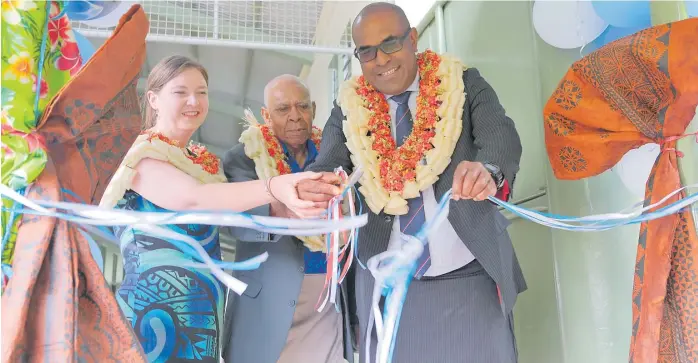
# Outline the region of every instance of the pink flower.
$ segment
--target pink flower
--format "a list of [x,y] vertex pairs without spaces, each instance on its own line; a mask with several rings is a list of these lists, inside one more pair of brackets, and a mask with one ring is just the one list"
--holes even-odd
[[[42,77],[41,81],[40,90],[40,98],[46,98],[49,89],[46,80]],[[37,76],[33,74],[32,75],[32,90],[35,94],[37,91]]]

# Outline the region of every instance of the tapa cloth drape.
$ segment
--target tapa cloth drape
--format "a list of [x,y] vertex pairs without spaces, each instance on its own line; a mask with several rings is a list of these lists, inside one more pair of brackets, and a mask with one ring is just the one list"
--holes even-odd
[[[121,312],[112,293],[91,254],[88,243],[78,230],[78,226],[55,218],[24,215],[19,227],[13,262],[14,272],[2,297],[2,362],[145,362],[144,354],[128,322]],[[88,62],[53,99],[46,109],[36,132],[45,139],[48,159],[45,169],[28,189],[28,198],[75,201],[62,190],[70,190],[86,203],[95,204],[99,201],[106,185],[140,131],[141,120],[136,85],[145,57],[145,38],[149,29],[147,17],[140,5],[134,5],[122,18],[113,34]]]
[[[586,56],[572,65],[549,100],[544,110],[546,148],[555,176],[561,179],[580,179],[596,175],[614,166],[626,152],[647,143],[655,142],[663,147],[646,183],[645,205],[654,203],[681,186],[677,160],[676,139],[682,136],[694,116],[698,102],[698,17],[650,28],[611,43]],[[679,213],[642,224],[637,252],[632,303],[632,332],[630,361],[638,363],[671,362],[698,362],[698,239],[690,210],[685,210]],[[668,203],[678,200],[681,196],[675,196]]]

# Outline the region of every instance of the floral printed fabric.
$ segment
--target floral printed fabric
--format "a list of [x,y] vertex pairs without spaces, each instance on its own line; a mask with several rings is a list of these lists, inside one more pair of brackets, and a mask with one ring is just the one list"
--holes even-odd
[[[657,203],[670,193],[682,187],[676,147],[677,140],[684,136],[698,105],[698,17],[646,29],[608,44],[574,63],[548,101],[544,111],[546,149],[556,178],[570,180],[586,178],[597,175],[611,168],[630,150],[647,143],[661,144],[661,151],[646,182],[645,205]],[[674,214],[641,224],[632,294],[632,328],[629,363],[659,363],[698,362],[698,242],[698,237],[690,209],[685,209]],[[685,192],[664,200],[663,207],[685,196]]]
[[[1,297],[1,362],[74,362],[95,363],[120,362],[139,363],[148,361],[130,324],[122,312],[93,255],[88,239],[80,232],[80,226],[62,219],[24,214],[18,229],[13,255],[13,273]],[[145,39],[149,28],[147,16],[140,5],[133,5],[121,18],[119,24],[102,46],[90,57],[90,61],[59,90],[53,88],[51,77],[47,79],[51,100],[42,112],[33,134],[39,134],[45,142],[47,160],[43,171],[26,188],[26,197],[35,200],[62,201],[95,204],[101,199],[107,185],[127,151],[140,133],[141,121],[137,84],[146,53]],[[51,40],[46,33],[46,45]]]
[[[2,183],[16,190],[21,191],[36,179],[44,169],[47,159],[45,141],[36,131],[37,125],[43,111],[56,94],[79,69],[83,64],[68,16],[63,12],[64,2],[58,1],[2,0],[2,33],[3,37],[1,59],[2,106],[1,110],[2,168]],[[18,220],[10,211],[3,211],[1,231],[3,232],[2,261],[4,270],[11,265]],[[3,206],[7,208],[13,207],[9,201],[3,199]]]

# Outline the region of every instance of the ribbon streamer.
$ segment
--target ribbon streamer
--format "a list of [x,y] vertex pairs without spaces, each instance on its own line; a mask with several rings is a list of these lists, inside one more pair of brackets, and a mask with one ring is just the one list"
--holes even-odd
[[[448,216],[451,197],[451,189],[442,196],[436,214],[423,225],[415,236],[401,235],[401,242],[399,247],[379,254],[372,257],[367,261],[368,268],[375,280],[372,301],[372,307],[369,315],[368,330],[366,335],[365,350],[368,363],[370,363],[370,347],[372,330],[375,321],[377,339],[376,356],[376,363],[391,363],[399,321],[409,285],[416,270],[418,259],[426,247],[428,234],[442,223]],[[383,313],[381,315],[380,302],[381,297],[385,297]]]
[[[375,323],[377,342],[375,357],[375,363],[391,363],[399,321],[407,291],[417,266],[418,259],[426,245],[428,234],[448,217],[451,195],[451,189],[440,200],[436,214],[423,226],[415,236],[401,235],[401,243],[399,247],[376,255],[367,261],[367,265],[375,280],[365,345],[365,354],[369,363],[371,359],[371,335]],[[527,220],[553,228],[574,231],[602,231],[624,225],[635,224],[664,217],[676,213],[698,201],[698,193],[692,194],[668,205],[662,206],[668,200],[677,194],[689,189],[696,188],[698,184],[692,184],[673,191],[657,202],[646,206],[636,205],[623,212],[593,215],[582,217],[561,216],[533,211],[492,197],[487,198],[492,202]],[[382,314],[380,304],[381,297],[385,297]]]
[[488,197],[490,201],[519,216],[530,221],[553,228],[571,231],[602,231],[625,225],[636,224],[665,217],[676,213],[698,201],[698,193],[691,194],[668,205],[661,207],[665,202],[677,194],[689,189],[697,188],[698,184],[692,184],[678,189],[670,193],[657,202],[640,208],[636,206],[629,208],[630,212],[623,212],[593,215],[582,217],[561,216],[534,211],[503,201],[494,197]]
[[[328,233],[338,230],[355,229],[367,224],[367,215],[353,216],[339,220],[302,220],[257,216],[241,213],[201,211],[191,212],[141,212],[118,209],[105,209],[90,205],[66,202],[55,202],[29,199],[4,185],[0,185],[0,195],[11,200],[15,204],[21,204],[26,208],[6,208],[11,212],[60,218],[84,226],[132,226],[145,230],[169,240],[178,248],[200,263],[192,262],[193,266],[209,269],[226,286],[241,295],[248,286],[222,270],[246,270],[255,269],[269,257],[267,253],[242,262],[228,262],[212,259],[199,243],[191,237],[160,227],[160,225],[179,224],[206,224],[250,228],[270,233],[284,235],[315,235]],[[111,233],[97,229],[102,236],[107,235],[107,240],[119,244],[118,240]]]
[[[327,270],[323,289],[324,293],[319,296],[316,307],[318,312],[322,312],[328,302],[334,304],[336,311],[339,312],[340,308],[336,298],[337,292],[337,287],[341,285],[344,280],[353,261],[356,251],[356,244],[358,241],[358,228],[353,228],[348,231],[346,230],[336,230],[326,235],[327,251]],[[354,186],[358,181],[362,173],[361,168],[357,168],[351,176],[346,175],[348,174],[340,167],[335,170],[335,174],[339,177],[344,188],[341,194],[331,199],[328,206],[327,219],[337,222],[341,221],[344,217],[342,208],[342,204],[346,199],[349,209],[349,218],[356,216],[356,207],[352,191],[357,192]],[[345,241],[344,245],[340,248],[341,241]],[[362,209],[359,201],[360,208],[359,211],[360,214]],[[342,270],[340,275],[340,266],[342,266]]]

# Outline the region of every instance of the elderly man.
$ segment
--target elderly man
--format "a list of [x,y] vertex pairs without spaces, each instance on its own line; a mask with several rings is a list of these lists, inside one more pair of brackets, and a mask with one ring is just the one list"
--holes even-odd
[[[223,356],[227,363],[327,363],[344,362],[344,356],[353,363],[353,354],[348,313],[339,313],[331,306],[318,313],[314,307],[323,292],[327,256],[321,252],[312,252],[298,238],[274,236],[252,230],[232,229],[239,242],[236,247],[236,260],[243,260],[267,251],[270,257],[259,269],[238,273],[236,277],[250,285],[242,296],[229,295],[226,313],[226,339],[228,343]],[[313,162],[318,154],[320,131],[311,127],[315,112],[315,103],[311,101],[309,90],[297,76],[281,75],[269,82],[264,91],[265,106],[261,111],[265,125],[251,125],[241,138],[241,142],[226,153],[223,160],[225,174],[231,182],[241,182],[291,172],[300,172]],[[269,215],[279,217],[291,217],[291,212],[278,202],[249,212],[258,215]],[[344,285],[341,296],[343,312],[348,310],[346,290]],[[275,159],[274,163],[266,163],[264,157]],[[279,170],[266,170],[272,164]]]
[[[456,59],[431,52],[417,53],[417,33],[399,7],[388,3],[372,3],[363,9],[353,23],[352,34],[356,46],[355,55],[361,64],[364,76],[344,85],[324,130],[320,154],[309,170],[326,172],[322,181],[303,182],[297,186],[303,199],[316,201],[321,207],[338,191],[330,171],[339,165],[348,171],[359,165],[366,171],[360,182],[362,199],[370,207],[369,222],[360,232],[359,257],[362,261],[399,245],[401,234],[414,235],[427,219],[436,213],[438,200],[451,188],[453,193],[448,220],[428,235],[428,243],[418,263],[415,279],[409,287],[397,335],[393,361],[403,363],[444,362],[472,362],[509,363],[517,360],[512,321],[512,309],[518,294],[527,288],[506,229],[508,222],[486,198],[495,195],[506,200],[519,168],[521,143],[513,122],[505,113],[493,89],[474,68],[466,69]],[[356,269],[356,301],[361,333],[367,332],[374,280],[368,270]],[[365,362],[364,349],[359,349]],[[375,335],[371,347],[376,347]]]

